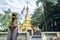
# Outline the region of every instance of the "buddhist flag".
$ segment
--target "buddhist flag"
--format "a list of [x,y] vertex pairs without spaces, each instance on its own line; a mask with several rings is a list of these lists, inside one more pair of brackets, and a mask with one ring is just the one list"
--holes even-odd
[[24,6],[21,12],[22,15],[25,9],[25,6]]

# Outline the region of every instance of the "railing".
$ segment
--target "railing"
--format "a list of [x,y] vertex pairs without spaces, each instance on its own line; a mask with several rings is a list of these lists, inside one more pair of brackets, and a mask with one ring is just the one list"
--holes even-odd
[[41,32],[42,38],[42,40],[54,40],[58,38],[60,38],[60,32]]
[[[18,33],[18,40],[29,40],[29,33],[25,32],[22,32]],[[0,40],[7,40],[7,32],[0,32]]]

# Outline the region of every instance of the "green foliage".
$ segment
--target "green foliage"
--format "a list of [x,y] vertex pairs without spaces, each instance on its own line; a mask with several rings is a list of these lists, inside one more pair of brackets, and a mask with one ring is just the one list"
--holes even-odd
[[44,17],[42,12],[41,11],[41,7],[37,8],[36,8],[34,12],[34,13],[31,18],[32,20],[32,24],[35,26],[39,26],[43,23]]
[[[55,1],[55,0],[51,0],[49,1],[49,0],[46,0],[46,1],[45,0],[37,0],[38,1],[38,5],[40,1],[41,3],[44,3],[42,4],[44,8],[44,14],[41,13],[41,10],[39,10],[40,9],[40,7],[37,8],[37,9],[36,8],[34,14],[32,15],[33,18],[32,19],[33,21],[32,22],[33,22],[33,24],[35,24],[36,25],[39,24],[38,26],[42,29],[42,31],[60,31],[60,25],[59,24],[60,24],[60,16],[59,16],[60,15],[60,6],[59,5],[60,5],[60,0]],[[35,15],[38,15],[38,16],[35,16]],[[41,16],[40,14],[42,14]],[[35,22],[36,19],[36,22]],[[57,2],[57,3],[56,3]],[[38,10],[37,9],[38,9]],[[38,21],[37,21],[38,20]]]
[[0,17],[1,20],[0,20],[2,24],[2,26],[4,29],[4,31],[6,31],[8,27],[9,23],[11,20],[11,12],[9,8],[8,10],[4,11],[5,15],[1,16],[0,15],[1,19]]

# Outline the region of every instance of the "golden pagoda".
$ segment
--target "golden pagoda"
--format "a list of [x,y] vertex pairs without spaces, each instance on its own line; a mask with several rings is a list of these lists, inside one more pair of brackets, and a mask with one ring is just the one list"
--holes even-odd
[[24,23],[23,23],[21,28],[23,32],[29,32],[31,36],[33,32],[33,27],[31,22],[30,17],[28,13],[28,5],[26,9],[26,14],[25,18]]

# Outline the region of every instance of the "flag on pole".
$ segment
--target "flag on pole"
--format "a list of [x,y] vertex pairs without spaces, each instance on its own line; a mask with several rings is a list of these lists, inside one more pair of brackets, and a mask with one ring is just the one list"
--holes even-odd
[[25,6],[24,6],[21,12],[22,15],[25,9]]

